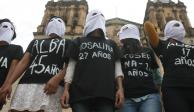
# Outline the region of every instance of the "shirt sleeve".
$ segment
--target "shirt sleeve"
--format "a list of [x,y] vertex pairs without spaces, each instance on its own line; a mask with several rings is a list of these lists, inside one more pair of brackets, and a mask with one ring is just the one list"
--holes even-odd
[[167,42],[162,40],[159,40],[159,42],[158,47],[157,47],[153,49],[157,56],[159,56],[164,52]]
[[124,77],[121,66],[121,62],[120,61],[116,61],[115,64],[115,78],[120,77]]
[[75,67],[77,62],[74,60],[70,58],[69,63],[67,68],[65,78],[64,76],[65,80],[64,78],[65,83],[71,83],[73,79]]
[[29,52],[31,55],[33,51],[33,47],[35,40],[32,40],[28,46],[25,52]]
[[121,51],[115,42],[111,40],[113,44],[114,51],[114,55],[115,61],[120,60],[121,56]]
[[79,51],[80,39],[79,37],[75,39],[70,43],[68,52],[67,53],[68,57],[74,59],[74,60],[78,60]]
[[21,46],[17,46],[14,52],[15,52],[14,59],[16,59],[20,60],[23,56],[23,48]]
[[69,51],[71,46],[70,47],[71,43],[71,40],[67,39],[65,41],[65,50],[64,59],[66,64],[68,64],[69,60],[69,55],[67,54],[71,51]]
[[150,49],[151,61],[151,67],[152,69],[156,69],[159,68],[158,63],[157,65],[156,57],[153,51],[151,50]]

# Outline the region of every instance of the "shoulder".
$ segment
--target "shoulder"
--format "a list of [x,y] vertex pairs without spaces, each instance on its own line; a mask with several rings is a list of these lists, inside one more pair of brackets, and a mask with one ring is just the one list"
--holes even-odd
[[107,40],[105,41],[114,47],[118,47],[115,41],[114,41],[110,39],[105,39]]
[[142,47],[143,51],[152,52],[152,49],[148,47],[143,47],[143,49]]
[[20,45],[14,44],[10,44],[10,47],[23,47]]
[[148,53],[146,54],[154,55],[154,53],[153,49],[152,49],[148,47],[144,47],[143,50],[143,52]]
[[165,52],[165,51],[167,47],[170,42],[167,40],[161,40],[160,38],[158,46],[156,48],[152,47],[153,49],[156,53],[156,54],[160,53],[159,54],[163,52]]
[[36,42],[34,41],[39,41],[41,39],[34,39],[30,41],[30,44]]
[[23,50],[22,46],[13,44],[10,44],[9,46],[9,50],[7,51],[9,51],[11,55],[15,56],[22,55],[23,54]]
[[111,43],[116,44],[116,42],[110,39],[107,39],[105,40]]
[[69,39],[62,39],[66,42],[71,42],[73,40]]
[[81,40],[82,41],[86,39],[83,37],[78,37],[76,38],[71,41],[73,45],[74,44],[80,44]]
[[170,42],[167,40],[161,40],[160,38],[158,46],[161,46],[166,45]]
[[23,49],[21,45],[12,44],[11,43],[9,47],[12,49],[21,49],[22,50]]

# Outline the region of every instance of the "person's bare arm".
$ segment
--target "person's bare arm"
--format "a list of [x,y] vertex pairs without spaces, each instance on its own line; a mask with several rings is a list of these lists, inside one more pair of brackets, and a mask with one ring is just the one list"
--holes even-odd
[[77,62],[75,60],[71,59],[70,59],[67,69],[66,74],[64,80],[65,82],[64,87],[64,91],[62,96],[61,97],[60,102],[62,107],[64,108],[68,108],[69,106],[69,88],[71,83],[73,79],[75,67]]
[[6,78],[5,83],[9,80],[17,64],[18,64],[19,60],[15,59],[13,60],[12,60],[9,71]]
[[30,61],[31,56],[30,53],[26,52],[23,57],[19,62],[10,76],[9,79],[6,79],[6,83],[8,83],[12,84],[21,76],[28,66]]
[[124,92],[122,83],[123,79],[124,78],[120,76],[116,78],[117,89],[116,94],[115,107],[117,108],[121,108],[124,102]]
[[117,89],[116,94],[115,107],[118,108],[119,108],[123,105],[124,101],[124,97],[123,84],[122,82],[124,77],[121,67],[121,63],[119,59],[118,61],[115,62],[115,74]]
[[66,73],[67,65],[66,63],[64,67],[64,68],[59,71],[59,73],[52,77],[46,84],[44,88],[44,93],[48,94],[52,94],[56,93],[58,87],[60,82],[64,79]]
[[152,47],[155,48],[158,46],[159,42],[159,37],[156,31],[154,26],[151,22],[147,21],[144,23],[144,28],[146,35],[147,33],[148,39]]
[[14,61],[14,64],[11,69],[13,70],[9,72],[8,75],[7,79],[6,80],[2,86],[0,90],[0,95],[5,97],[9,97],[11,93],[11,87],[14,82],[21,76],[27,67],[30,61],[30,57],[31,57],[30,53],[27,52],[23,57],[18,63],[19,64],[15,65],[16,64]]
[[[14,70],[14,69],[18,63],[20,61],[16,59],[15,59],[13,60],[12,60],[9,71],[8,72],[5,82],[6,84],[6,80],[7,80],[11,77],[12,73]],[[5,104],[6,102],[6,94],[0,94],[0,102]],[[12,90],[11,89],[7,92],[10,94],[7,94],[7,98],[9,99],[11,95]],[[1,89],[4,87],[2,85]],[[0,90],[0,91],[1,91],[2,90]]]
[[69,106],[69,91],[70,83],[65,83],[64,87],[64,91],[63,94],[60,99],[61,106],[64,108],[68,108]]

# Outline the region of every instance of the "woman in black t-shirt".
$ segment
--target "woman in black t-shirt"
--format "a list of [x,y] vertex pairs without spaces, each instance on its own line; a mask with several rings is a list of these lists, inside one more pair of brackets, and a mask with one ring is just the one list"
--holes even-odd
[[149,41],[151,45],[156,53],[160,58],[163,65],[164,71],[164,75],[162,85],[162,91],[164,106],[165,112],[194,112],[194,46],[192,45],[184,44],[183,41],[185,34],[185,30],[183,25],[181,22],[174,20],[167,22],[164,31],[165,40],[161,40],[158,36],[153,25],[149,22],[144,23],[144,28],[149,37]]
[[15,67],[18,63],[18,61],[22,58],[23,54],[23,50],[21,46],[17,45],[11,44],[11,41],[16,38],[16,35],[15,28],[12,23],[9,19],[1,19],[0,22],[0,88],[1,86],[0,93],[0,110],[2,109],[3,105],[6,101],[6,94],[2,93],[2,88],[4,88],[4,83],[5,85],[6,81],[11,75]]
[[161,112],[160,94],[159,93],[153,80],[153,76],[152,71],[153,69],[157,69],[158,67],[154,54],[154,52],[149,48],[143,47],[140,42],[140,36],[138,27],[132,24],[127,24],[122,27],[118,33],[119,38],[122,44],[122,49],[121,47],[122,52],[122,56],[121,60],[122,70],[124,74],[124,88],[125,102],[123,108],[120,110],[123,112]]
[[[115,42],[105,38],[105,19],[102,13],[98,10],[94,10],[89,12],[86,19],[86,24],[84,28],[84,37],[78,38],[74,40],[71,48],[70,55],[71,59],[67,69],[67,73],[65,77],[65,88],[64,93],[61,99],[61,103],[64,108],[69,102],[72,108],[73,112],[114,112],[114,103],[118,107],[122,105],[123,99],[122,77],[121,66],[120,69],[120,73],[115,71],[115,63],[119,65],[119,55],[118,48]],[[70,102],[68,101],[70,97]]]
[[32,40],[27,49],[23,57],[15,69],[6,85],[7,85],[7,90],[9,90],[14,82],[20,76],[24,73],[18,85],[12,98],[11,105],[11,112],[19,111],[24,112],[24,111],[35,112],[61,112],[62,110],[60,103],[60,97],[63,91],[62,82],[59,87],[58,85],[63,79],[65,71],[60,71],[64,66],[64,62],[67,63],[66,52],[68,41],[63,38],[65,31],[65,25],[62,19],[58,17],[52,17],[49,21],[46,27],[46,38],[42,39],[36,39]]

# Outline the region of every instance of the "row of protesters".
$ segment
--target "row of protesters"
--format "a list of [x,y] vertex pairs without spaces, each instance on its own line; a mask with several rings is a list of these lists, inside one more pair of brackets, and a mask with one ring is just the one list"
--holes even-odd
[[[1,81],[0,96],[1,107],[5,103],[6,98],[10,96],[12,84],[23,74],[14,94],[11,103],[11,112],[62,112],[60,104],[64,107],[71,107],[74,112],[114,112],[116,108],[121,108],[121,112],[161,112],[161,104],[159,91],[156,86],[153,80],[153,70],[158,68],[154,54],[155,52],[162,62],[164,69],[164,77],[162,85],[162,96],[165,112],[193,112],[193,82],[193,77],[192,73],[194,70],[192,64],[194,46],[183,44],[183,39],[185,35],[185,31],[181,22],[177,21],[170,21],[166,26],[164,32],[166,40],[160,40],[153,25],[149,22],[144,23],[144,28],[149,38],[149,42],[154,50],[154,52],[149,48],[146,48],[141,45],[139,31],[136,25],[128,24],[123,26],[118,33],[119,38],[122,44],[121,51],[116,43],[106,37],[105,20],[104,16],[99,10],[94,10],[89,12],[86,18],[86,23],[84,27],[83,36],[72,41],[63,39],[65,32],[65,24],[61,18],[57,17],[51,18],[46,28],[45,32],[48,38],[42,39],[34,39],[29,45],[24,55],[21,46],[13,45],[9,43],[15,38],[15,29],[13,25],[9,20],[5,19],[0,22],[0,48],[8,48],[0,51],[1,57],[0,64],[4,69]],[[7,65],[7,60],[10,56],[9,63]],[[65,82],[64,89],[62,88]]]
[[[47,39],[36,39],[32,40],[22,58],[17,65],[11,75],[7,76],[7,80],[3,84],[0,90],[0,94],[1,98],[5,98],[9,96],[11,92],[11,87],[14,82],[23,74],[23,75],[18,85],[12,98],[11,105],[11,112],[27,112],[25,111],[34,112],[62,112],[60,104],[59,99],[62,94],[63,89],[58,83],[62,81],[64,77],[67,65],[63,63],[68,63],[67,52],[69,42],[63,38],[65,30],[65,25],[62,19],[57,17],[53,17],[55,18],[50,19],[45,31],[46,31]],[[95,72],[96,78],[95,79],[90,76],[91,80],[92,81],[88,81],[88,84],[94,80],[93,84],[98,84],[96,91],[92,92],[95,95],[91,101],[97,100],[100,107],[107,103],[107,108],[101,108],[103,112],[107,110],[110,112],[114,111],[115,91],[117,88],[116,97],[117,97],[116,104],[118,107],[121,106],[124,98],[122,84],[123,75],[122,77],[121,67],[119,64],[119,51],[117,45],[113,41],[105,39],[105,20],[102,14],[97,11],[88,14],[88,19],[91,23],[91,18],[94,24],[96,21],[102,20],[102,27],[96,26],[92,29],[87,27],[91,27],[92,24],[88,25],[85,30],[87,36],[82,40],[88,43],[93,42],[93,49],[87,52],[93,53],[92,54],[91,58],[94,59],[96,64],[93,64],[94,61],[90,60],[90,66],[95,65],[86,70],[83,68],[79,70],[86,72],[91,69],[87,75],[87,76],[97,68],[99,68],[99,70]],[[77,49],[73,41],[70,52],[69,51],[69,56],[75,57],[77,55],[73,53]],[[115,64],[120,67],[121,70],[115,71]],[[96,47],[95,48],[96,44],[101,44],[105,48]],[[79,59],[83,58],[81,53],[79,53]],[[115,75],[115,72],[120,73],[119,75]],[[83,63],[83,67],[88,65]],[[104,80],[103,84],[100,83]],[[98,18],[95,20],[96,16]],[[92,91],[89,90],[88,93]],[[99,108],[94,108],[95,110]],[[103,62],[106,61],[106,64]]]
[[[62,82],[65,72],[63,68],[67,67],[68,58],[67,57],[66,51],[68,47],[69,41],[62,38],[64,37],[65,31],[65,25],[62,19],[58,17],[54,17],[50,19],[50,20],[46,28],[46,39],[35,39],[31,41],[29,45],[22,58],[16,66],[14,66],[14,60],[13,61],[13,66],[9,71],[10,71],[5,81],[0,90],[1,98],[9,97],[11,93],[11,87],[14,82],[23,74],[23,75],[18,85],[12,98],[11,105],[11,112],[27,112],[25,111],[34,112],[61,112],[62,110],[60,103],[60,98],[62,94],[63,90],[63,82]],[[17,61],[16,59],[20,59],[22,52],[17,46],[13,48],[5,45],[5,52],[8,56],[6,57],[12,57],[8,60],[14,59]],[[6,38],[12,38],[3,34]],[[13,72],[12,68],[15,67]],[[10,52],[9,56],[7,52]]]

